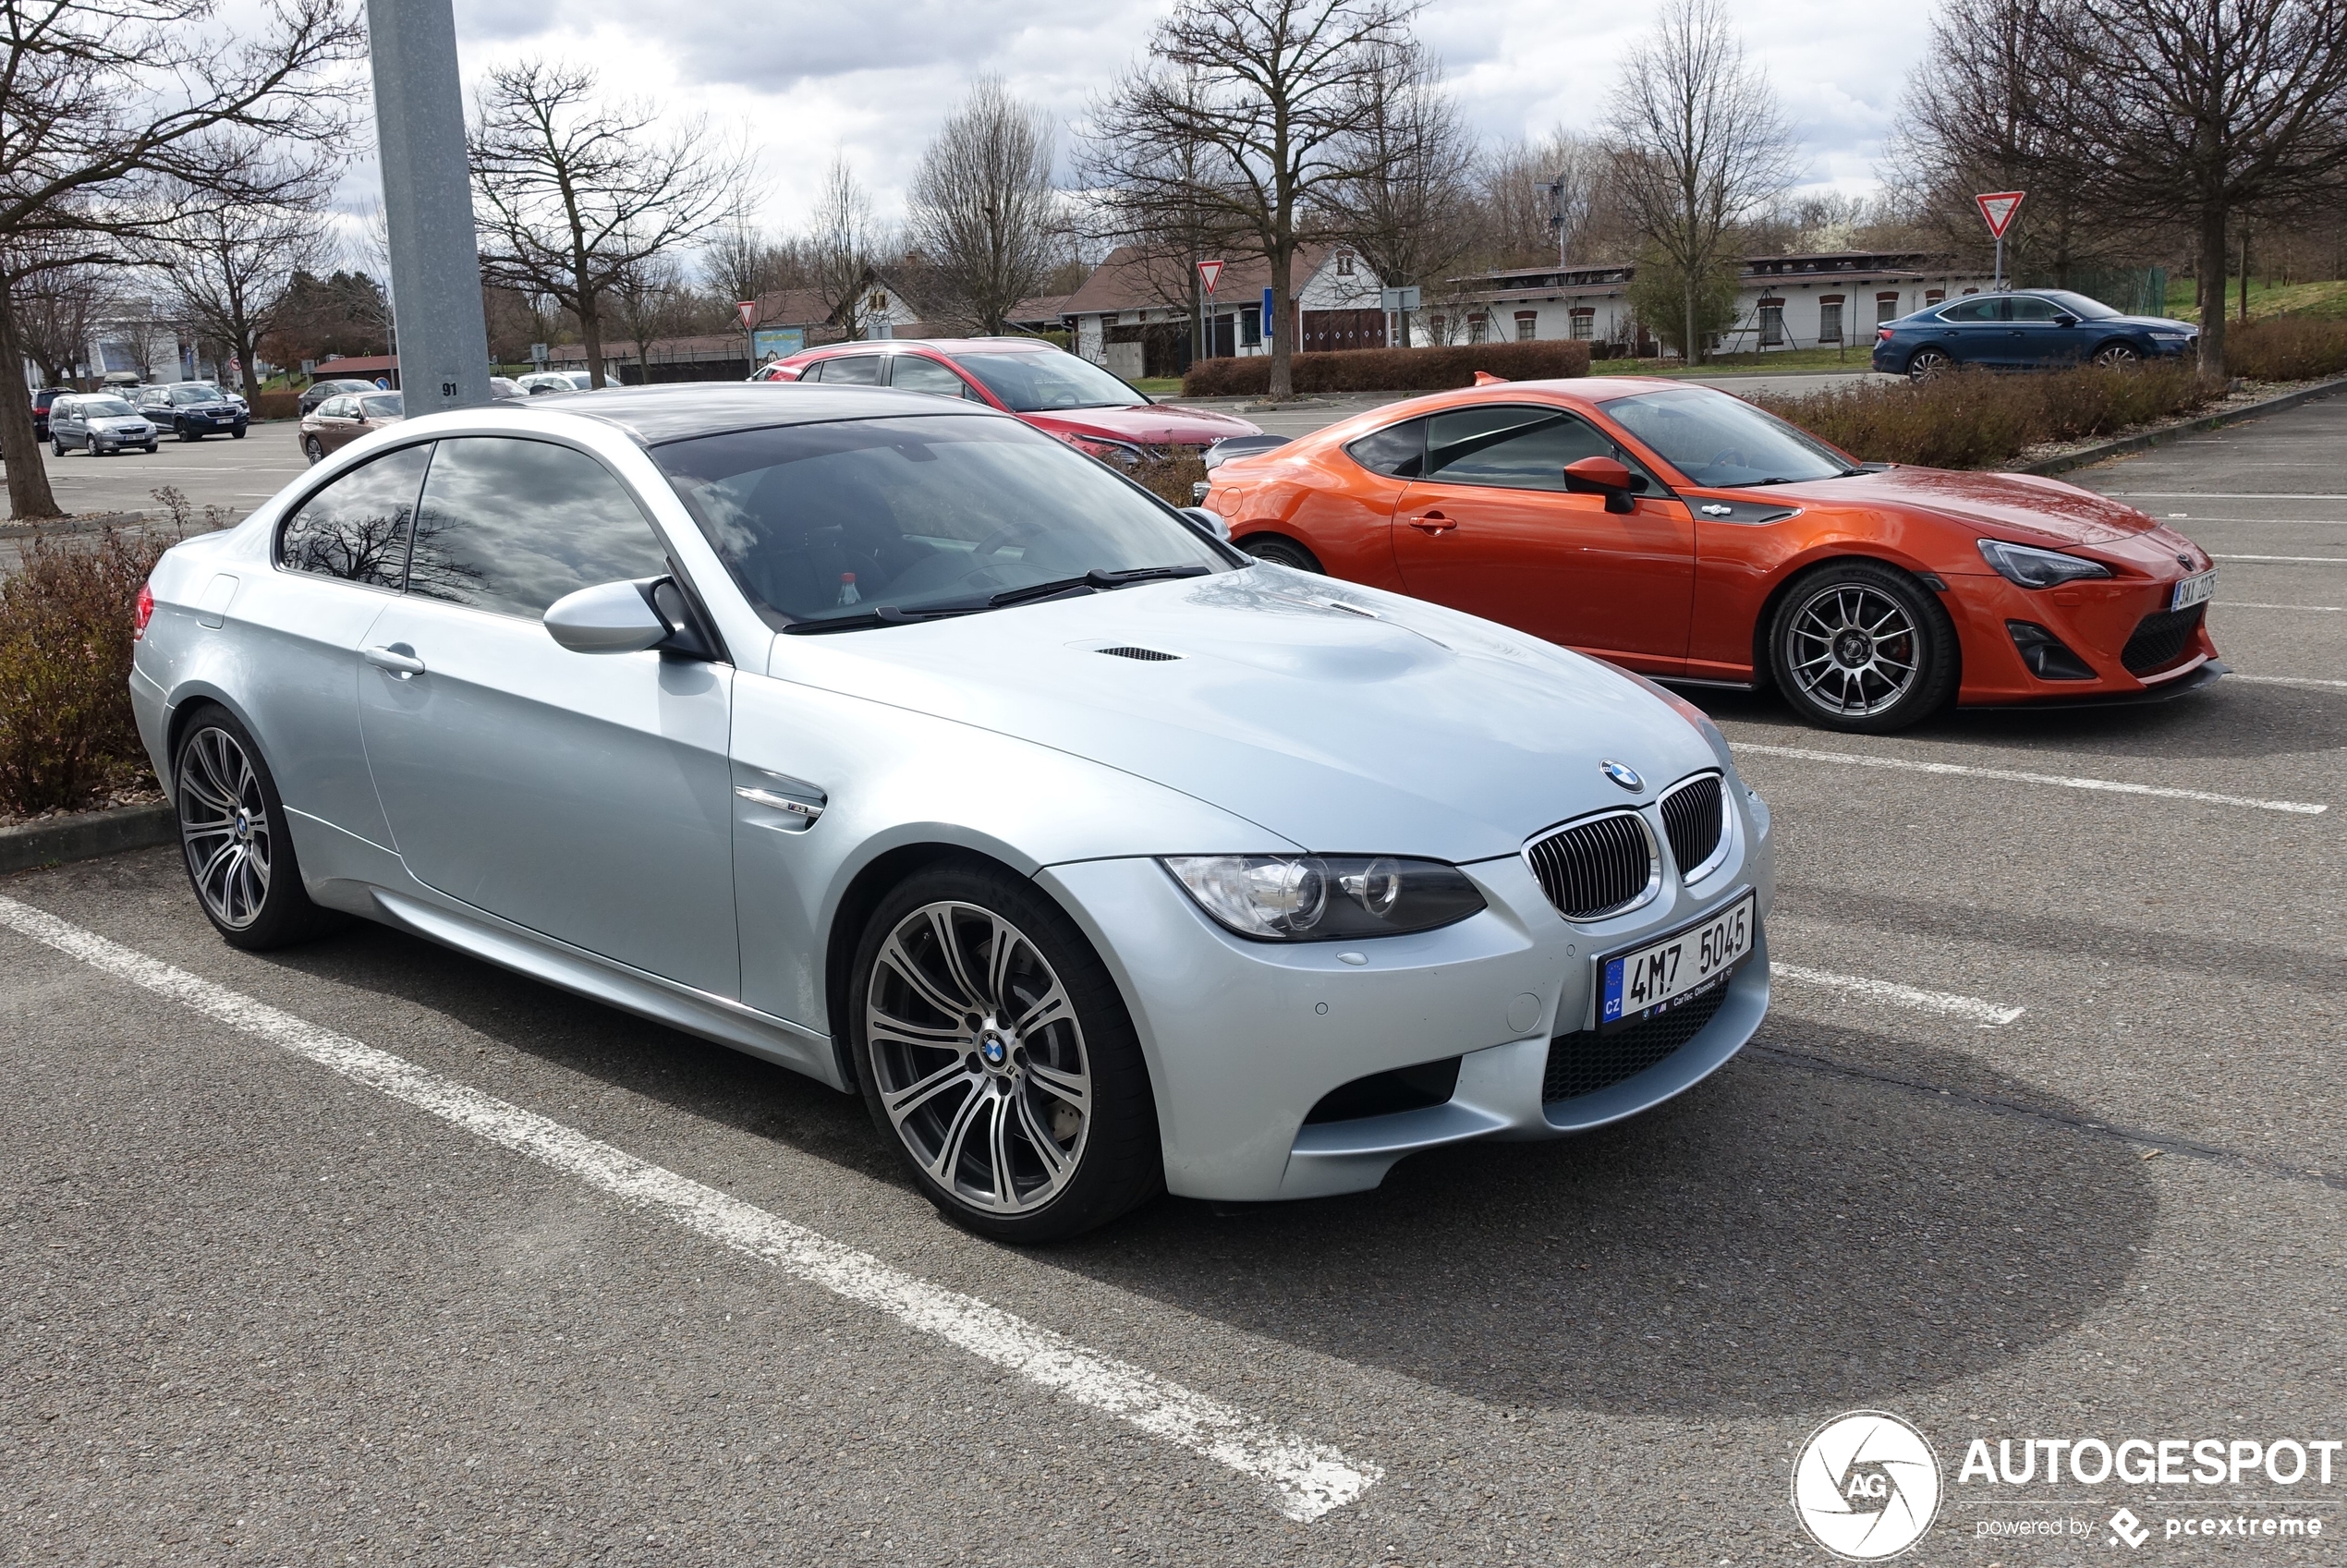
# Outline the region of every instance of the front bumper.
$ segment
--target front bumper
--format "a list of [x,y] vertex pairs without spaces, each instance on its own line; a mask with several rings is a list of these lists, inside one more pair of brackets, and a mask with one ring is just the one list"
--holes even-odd
[[[1755,1032],[1769,1002],[1766,919],[1773,893],[1768,813],[1732,777],[1733,853],[1693,890],[1668,869],[1661,893],[1644,908],[1607,920],[1573,924],[1555,913],[1521,856],[1465,865],[1490,904],[1484,913],[1441,930],[1369,941],[1283,944],[1241,941],[1210,921],[1154,859],[1094,860],[1046,868],[1037,877],[1083,925],[1125,995],[1150,1069],[1169,1190],[1184,1196],[1237,1201],[1312,1197],[1372,1188],[1407,1153],[1472,1139],[1554,1137],[1630,1116],[1684,1091],[1733,1055]],[[1541,1090],[1552,1038],[1583,1030],[1594,1020],[1595,959],[1684,926],[1749,891],[1756,893],[1760,931],[1709,1024],[1662,1062],[1589,1094],[1546,1103]],[[1457,1083],[1447,1101],[1416,1110],[1306,1124],[1325,1095],[1367,1076],[1458,1058]]]
[[[2218,656],[2202,615],[2176,643],[2174,653],[2130,670],[2124,656],[2147,618],[2165,614],[2177,579],[2187,574],[2171,563],[2163,575],[2086,581],[2049,590],[2026,590],[1993,574],[1944,574],[1952,589],[1941,600],[1957,625],[1964,656],[1958,702],[1970,706],[2139,697],[2189,677]],[[2092,671],[2091,679],[2047,679],[2032,672],[2008,627],[2013,621],[2042,626]]]

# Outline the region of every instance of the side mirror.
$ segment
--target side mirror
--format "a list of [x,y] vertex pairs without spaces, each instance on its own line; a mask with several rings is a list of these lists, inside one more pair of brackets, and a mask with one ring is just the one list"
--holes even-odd
[[2074,326],[2079,323],[2079,318],[2067,314],[2057,314],[2053,319],[2054,324],[2059,327],[2066,328]]
[[675,630],[653,606],[648,594],[655,579],[614,581],[582,589],[555,601],[543,614],[543,625],[556,642],[569,650],[590,654],[631,653],[649,650],[667,640]]
[[1228,542],[1232,536],[1229,522],[1218,514],[1202,506],[1191,506],[1177,509],[1181,516],[1198,529],[1221,541]]
[[1598,456],[1583,458],[1566,466],[1563,471],[1568,492],[1577,493],[1601,493],[1605,499],[1605,511],[1627,515],[1636,509],[1632,496],[1633,478],[1625,465],[1612,457]]

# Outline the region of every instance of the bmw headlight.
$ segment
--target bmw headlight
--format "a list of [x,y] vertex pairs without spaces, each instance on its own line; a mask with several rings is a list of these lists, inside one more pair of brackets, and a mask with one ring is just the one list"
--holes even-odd
[[1465,873],[1441,861],[1385,857],[1212,856],[1167,857],[1161,862],[1209,915],[1238,936],[1269,941],[1317,941],[1355,939],[1426,930],[1456,922],[1487,907],[1483,897]]
[[1997,573],[2019,586],[2031,589],[2043,589],[2075,580],[2111,577],[2110,569],[2098,563],[2065,553],[1982,538],[1976,541],[1980,553]]

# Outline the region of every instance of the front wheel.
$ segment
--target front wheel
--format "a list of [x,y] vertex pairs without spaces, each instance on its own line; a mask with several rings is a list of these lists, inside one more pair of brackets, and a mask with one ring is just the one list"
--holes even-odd
[[184,443],[191,443],[201,440],[201,433],[182,425],[176,432],[177,439]]
[[1907,573],[1884,563],[1854,559],[1825,565],[1795,582],[1781,602],[1768,632],[1771,669],[1779,691],[1807,722],[1848,733],[1891,734],[1920,721],[1944,706],[1954,691],[1959,673],[1959,647],[1952,621],[1934,595]]
[[241,440],[246,438],[247,432],[247,427],[239,425],[232,428],[231,434],[233,440]]
[[309,462],[313,466],[322,461],[326,454],[322,443],[314,436],[304,439],[303,447]]
[[155,455],[159,450],[159,444],[152,440],[142,448],[147,455]]
[[1309,550],[1296,541],[1276,535],[1259,535],[1243,541],[1239,548],[1257,559],[1319,575],[1325,575],[1324,568]]
[[1955,362],[1952,356],[1940,349],[1927,347],[1917,351],[1909,360],[1906,373],[1911,382],[1920,383],[1933,380],[1955,368]]
[[987,863],[954,861],[919,871],[883,900],[863,934],[853,971],[849,1027],[859,1085],[877,1127],[896,1148],[924,1195],[955,1222],[1004,1242],[1053,1242],[1105,1223],[1145,1199],[1162,1185],[1160,1141],[1148,1076],[1132,1023],[1111,976],[1071,919],[1032,884]]
[[242,724],[224,709],[209,706],[193,719],[179,742],[174,765],[175,801],[187,870],[201,908],[225,941],[240,949],[265,950],[309,939],[341,925],[343,918],[312,903],[303,887],[281,799],[256,744]]
[[53,439],[52,444],[54,455],[60,459],[67,455],[68,450],[62,439]]
[[2141,362],[2142,355],[2136,347],[2123,341],[2107,345],[2097,350],[2091,361],[2098,366],[2108,368],[2134,368]]

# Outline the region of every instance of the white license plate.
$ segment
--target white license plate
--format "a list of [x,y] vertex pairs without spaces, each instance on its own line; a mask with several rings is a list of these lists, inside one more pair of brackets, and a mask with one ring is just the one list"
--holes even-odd
[[2183,579],[2175,584],[2171,598],[2171,611],[2181,611],[2211,600],[2216,585],[2217,572],[2212,569]]
[[1601,1028],[1635,1021],[1720,984],[1752,950],[1756,938],[1756,897],[1748,893],[1735,902],[1698,922],[1658,942],[1601,960],[1599,1024]]

